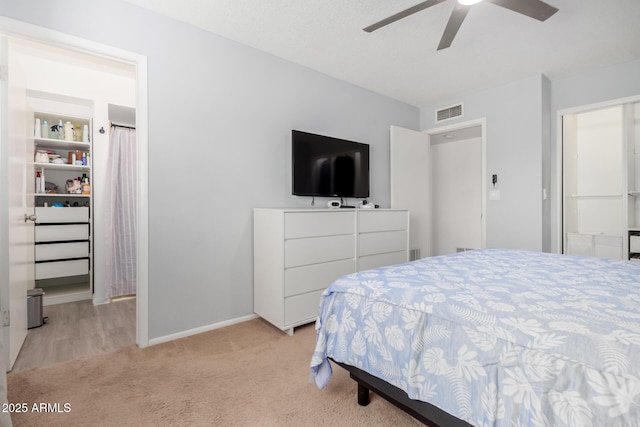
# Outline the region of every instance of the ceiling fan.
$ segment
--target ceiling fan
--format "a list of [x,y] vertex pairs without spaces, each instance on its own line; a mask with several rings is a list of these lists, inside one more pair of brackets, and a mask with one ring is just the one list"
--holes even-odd
[[[540,21],[545,21],[559,10],[558,9],[540,0],[484,0],[486,1],[521,14],[531,17]],[[483,0],[457,0],[454,8],[445,29],[437,49],[440,50],[448,48],[451,44],[463,22],[471,6]],[[443,2],[447,0],[427,0],[373,24],[363,29],[365,32],[371,32],[418,12]]]

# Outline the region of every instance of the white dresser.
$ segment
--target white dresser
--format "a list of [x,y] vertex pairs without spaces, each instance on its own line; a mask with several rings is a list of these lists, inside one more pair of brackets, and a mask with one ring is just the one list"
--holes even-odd
[[409,250],[408,234],[409,212],[405,210],[371,209],[278,209],[256,208],[254,212],[254,312],[291,335],[294,327],[316,320],[321,294],[330,283],[341,276],[358,271],[407,261]]

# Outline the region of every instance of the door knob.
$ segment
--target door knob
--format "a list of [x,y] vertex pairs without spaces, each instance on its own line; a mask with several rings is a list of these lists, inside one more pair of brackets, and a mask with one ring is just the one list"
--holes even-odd
[[30,215],[25,213],[24,216],[24,220],[25,224],[28,220],[35,222],[37,218],[37,216],[33,214]]

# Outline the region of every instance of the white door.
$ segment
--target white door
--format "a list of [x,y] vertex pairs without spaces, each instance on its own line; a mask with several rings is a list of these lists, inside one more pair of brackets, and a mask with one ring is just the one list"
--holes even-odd
[[3,172],[0,196],[3,200],[0,204],[8,207],[3,213],[2,223],[3,245],[3,267],[0,301],[3,323],[4,347],[7,370],[11,370],[21,348],[27,333],[27,289],[34,288],[34,188],[35,182],[33,160],[34,150],[33,139],[27,139],[30,126],[24,81],[11,51],[11,45],[4,36],[1,41],[2,70],[8,70],[2,81],[1,97],[2,101],[0,120],[2,152],[0,168]]
[[430,226],[431,220],[430,197],[430,182],[431,178],[429,136],[425,133],[394,126],[391,126],[390,154],[391,208],[402,209],[408,209],[410,213],[410,249],[413,253],[412,259],[430,256]]

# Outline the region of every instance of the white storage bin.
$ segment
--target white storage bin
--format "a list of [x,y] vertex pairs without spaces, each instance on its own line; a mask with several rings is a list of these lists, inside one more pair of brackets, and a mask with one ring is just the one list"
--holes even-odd
[[595,252],[593,235],[573,233],[567,233],[567,253],[572,255],[593,256],[595,255]]
[[621,236],[601,235],[595,235],[594,240],[595,256],[601,258],[607,258],[617,260],[623,260],[622,251],[622,243],[623,241]]
[[633,252],[640,253],[640,236],[636,235],[631,235],[630,238],[630,249],[629,247],[630,252]]

